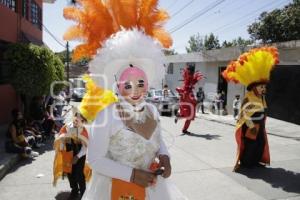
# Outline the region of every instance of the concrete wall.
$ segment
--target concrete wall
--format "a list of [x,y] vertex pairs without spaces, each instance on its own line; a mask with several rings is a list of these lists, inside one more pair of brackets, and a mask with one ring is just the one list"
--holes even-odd
[[6,95],[1,95],[0,102],[0,125],[5,124],[10,122],[11,118],[11,111],[15,108],[19,108],[19,104],[20,102],[18,97],[14,89],[11,85],[7,84],[0,84],[0,93]]

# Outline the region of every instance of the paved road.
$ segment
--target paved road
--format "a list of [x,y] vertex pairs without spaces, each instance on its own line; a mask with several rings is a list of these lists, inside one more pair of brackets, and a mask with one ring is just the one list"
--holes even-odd
[[[172,118],[162,117],[163,136],[166,141],[171,153],[173,170],[172,180],[187,197],[191,200],[198,200],[202,199],[209,200],[234,200],[287,199],[300,199],[300,144],[299,140],[269,135],[272,162],[270,168],[266,169],[255,169],[238,173],[233,173],[232,168],[235,158],[234,127],[228,125],[197,118],[191,125],[191,131],[195,134],[192,136],[180,136],[180,129],[184,121],[180,121],[175,125]],[[54,154],[49,143],[44,149],[42,154],[34,160],[30,161],[23,161],[6,176],[0,183],[0,200],[51,200],[56,199],[61,200],[66,199],[69,189],[67,180],[60,180],[56,188],[52,187],[52,163]]]

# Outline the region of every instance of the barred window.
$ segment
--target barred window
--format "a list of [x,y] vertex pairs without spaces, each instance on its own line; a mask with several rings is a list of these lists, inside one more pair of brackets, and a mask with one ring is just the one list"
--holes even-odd
[[29,18],[29,16],[28,13],[29,15],[28,10],[28,0],[22,0],[22,16],[27,19]]
[[14,11],[15,13],[16,11],[16,0],[0,0],[0,4],[2,4],[7,7]]
[[32,0],[31,3],[31,22],[34,24],[38,24],[38,6],[35,2],[35,1]]
[[36,26],[41,30],[42,30],[42,10],[34,0],[31,0],[31,23]]
[[172,63],[171,62],[168,66],[167,70],[167,74],[173,74],[174,70],[174,64]]

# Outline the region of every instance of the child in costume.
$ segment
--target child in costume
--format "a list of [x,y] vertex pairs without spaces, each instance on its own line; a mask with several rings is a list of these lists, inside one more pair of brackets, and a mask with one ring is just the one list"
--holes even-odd
[[186,118],[186,120],[183,128],[182,131],[183,134],[189,134],[188,128],[189,128],[191,121],[195,119],[196,111],[197,101],[193,93],[194,86],[198,81],[202,79],[203,75],[199,72],[195,72],[195,66],[191,65],[189,65],[184,69],[183,73],[184,85],[180,88],[181,87],[176,88],[176,89],[180,96],[180,106],[179,111],[175,119],[175,123],[177,123],[179,117],[180,118]]
[[[89,142],[87,156],[87,160],[93,171],[92,178],[83,197],[84,200],[114,200],[131,199],[138,200],[172,200],[185,198],[167,178],[171,175],[170,157],[161,135],[161,130],[158,112],[155,107],[145,101],[144,97],[149,87],[159,87],[164,74],[162,45],[168,48],[171,44],[171,37],[162,29],[161,24],[169,17],[165,12],[157,8],[158,1],[138,0],[125,1],[113,0],[102,1],[96,0],[83,0],[78,2],[82,7],[73,7],[65,9],[65,17],[73,19],[79,23],[66,34],[66,39],[71,39],[80,36],[86,39],[86,43],[75,49],[74,59],[84,56],[91,56],[95,55],[90,63],[91,78],[85,77],[87,81],[87,93],[81,104],[80,111],[89,121],[93,121],[89,135]],[[117,94],[118,98],[113,94]]]
[[276,48],[272,47],[263,47],[261,48],[253,49],[241,55],[237,61],[231,62],[223,73],[224,78],[229,81],[232,81],[236,83],[241,83],[247,87],[247,93],[246,93],[241,106],[241,111],[239,115],[236,127],[236,139],[238,146],[237,160],[234,169],[237,170],[240,165],[249,168],[257,166],[264,166],[270,164],[270,158],[267,134],[265,128],[266,116],[266,109],[267,107],[265,99],[266,90],[266,86],[270,78],[270,73],[273,68],[278,62],[278,52]]
[[81,197],[84,193],[86,188],[86,181],[89,177],[89,175],[83,173],[88,171],[88,169],[84,169],[89,167],[85,166],[86,156],[86,152],[88,141],[88,133],[86,129],[82,124],[86,121],[79,112],[76,112],[72,122],[65,125],[61,129],[59,133],[54,142],[54,146],[56,151],[54,163],[54,178],[53,185],[56,185],[57,179],[61,176],[67,175],[71,189],[70,199],[76,198],[80,195]]

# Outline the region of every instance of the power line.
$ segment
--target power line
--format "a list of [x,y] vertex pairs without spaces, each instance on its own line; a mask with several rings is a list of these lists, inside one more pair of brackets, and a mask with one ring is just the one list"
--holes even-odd
[[[252,11],[241,17],[238,17],[240,18],[229,23],[217,28],[212,31],[213,33],[218,32],[225,29],[225,30],[229,28],[227,27],[231,27],[238,22],[244,21],[245,19],[249,19],[253,17],[254,16],[256,16],[256,13],[261,12],[261,10],[265,9],[265,8],[270,6],[271,5],[272,5],[277,2],[279,1],[277,0],[276,0],[272,1],[273,2],[267,4],[260,8],[255,10],[254,12]],[[275,5],[278,6],[284,3],[287,3],[285,2],[281,2],[278,4]]]
[[65,48],[65,45],[61,42],[59,40],[54,34],[50,32],[48,28],[42,23],[41,23],[46,32],[60,45]]
[[[226,30],[227,30],[232,27],[238,26],[246,23],[247,20],[250,19],[247,23],[250,23],[251,20],[253,23],[253,19],[254,21],[256,17],[256,15],[251,15],[253,16],[248,17],[240,22],[238,24],[234,23],[231,25],[224,28],[223,27],[223,31]],[[275,6],[281,6],[286,4],[286,2],[283,2],[277,5]],[[253,17],[254,17],[255,17],[254,20]],[[220,31],[219,29],[218,33]]]
[[173,14],[172,13],[171,17],[174,17],[181,12],[192,3],[195,1],[193,0],[190,1],[177,11]]
[[185,26],[192,22],[209,11],[225,1],[227,0],[218,0],[214,2],[205,8],[201,10],[195,14],[191,17],[186,20],[181,24],[170,29],[169,32],[172,33],[173,33],[181,29]]

